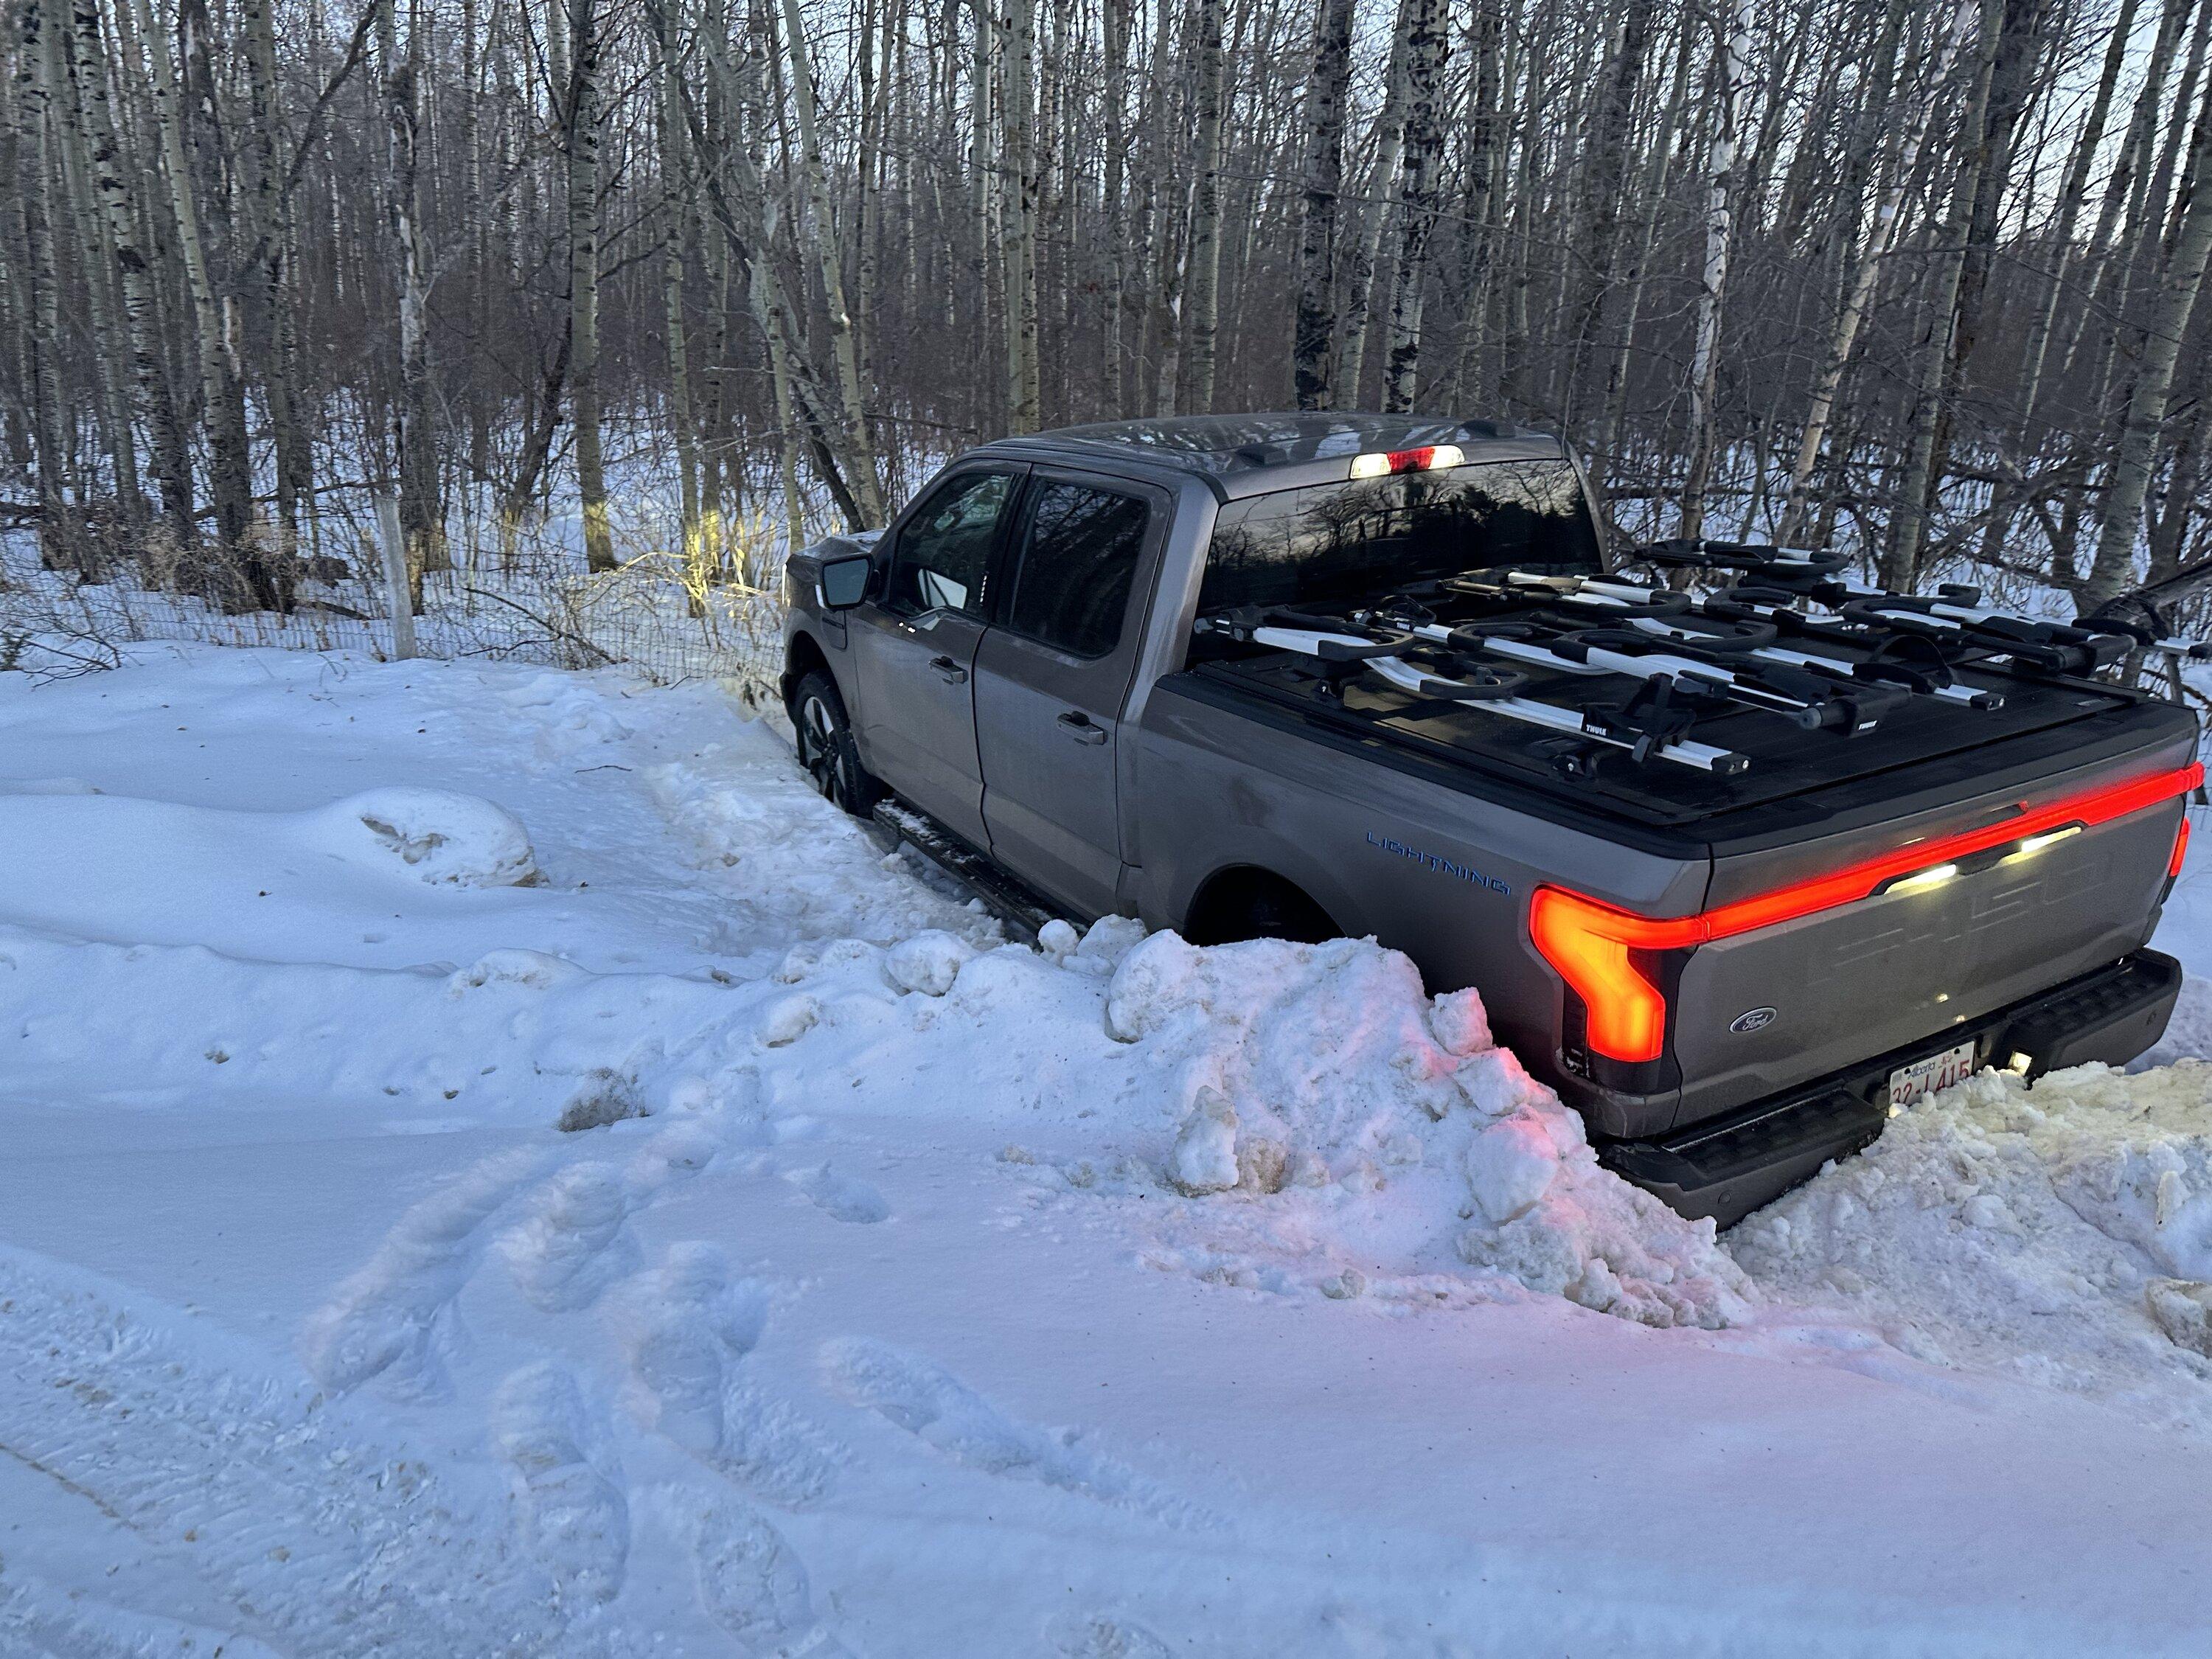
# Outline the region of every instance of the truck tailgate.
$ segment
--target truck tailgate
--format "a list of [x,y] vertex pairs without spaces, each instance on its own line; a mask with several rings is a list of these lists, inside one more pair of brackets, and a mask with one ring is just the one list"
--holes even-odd
[[[1685,1125],[1878,1054],[1923,1042],[1937,1048],[1943,1031],[2119,957],[2143,945],[2154,927],[2184,810],[2181,791],[2187,750],[2164,745],[2019,790],[2000,792],[1783,848],[1717,856],[1707,915],[1760,904],[1778,919],[1710,939],[1684,962],[1674,999],[1673,1049],[1688,1080],[1674,1121]],[[1865,878],[1823,890],[1822,879],[1855,870]]]

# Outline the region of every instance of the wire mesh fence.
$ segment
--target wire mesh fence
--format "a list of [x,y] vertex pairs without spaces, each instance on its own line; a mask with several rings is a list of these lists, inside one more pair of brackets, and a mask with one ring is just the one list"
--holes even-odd
[[49,568],[29,536],[0,543],[0,668],[35,664],[52,672],[111,665],[124,644],[153,639],[308,650],[352,650],[386,659],[407,653],[433,658],[493,658],[569,668],[626,665],[659,684],[716,678],[751,703],[771,696],[782,616],[780,566],[788,540],[764,520],[702,524],[670,548],[641,525],[615,527],[616,567],[594,571],[560,529],[449,537],[433,560],[392,568],[375,536],[349,520],[323,527],[316,552],[303,554],[257,544],[225,555],[203,547],[183,553],[159,532],[138,533],[127,546],[97,544],[70,568]]

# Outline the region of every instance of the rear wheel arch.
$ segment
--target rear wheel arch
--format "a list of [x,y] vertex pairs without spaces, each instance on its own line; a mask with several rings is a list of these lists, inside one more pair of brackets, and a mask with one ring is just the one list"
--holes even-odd
[[1317,943],[1340,936],[1344,932],[1325,907],[1296,881],[1258,865],[1237,865],[1216,871],[1201,883],[1188,907],[1181,932],[1192,945],[1207,945],[1255,938],[1278,938],[1302,943]]

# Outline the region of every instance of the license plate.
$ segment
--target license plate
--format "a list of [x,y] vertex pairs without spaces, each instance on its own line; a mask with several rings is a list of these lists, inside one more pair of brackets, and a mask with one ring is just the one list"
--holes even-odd
[[1921,1099],[1967,1079],[1975,1071],[1976,1043],[1970,1041],[1934,1055],[1905,1065],[1893,1070],[1888,1081],[1888,1098],[1893,1115],[1911,1106]]

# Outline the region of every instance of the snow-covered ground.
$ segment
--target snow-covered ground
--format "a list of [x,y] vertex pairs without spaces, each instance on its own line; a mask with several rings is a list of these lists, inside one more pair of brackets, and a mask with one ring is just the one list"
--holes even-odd
[[[507,667],[143,645],[117,672],[0,685],[0,1655],[1345,1656],[2204,1652],[2212,1508],[2212,1004],[2195,984],[2157,1071],[1977,1081],[1905,1114],[1877,1146],[1717,1241],[1599,1171],[1573,1119],[1492,1043],[1476,999],[1428,996],[1405,961],[1364,942],[1198,949],[1121,923],[1012,945],[956,890],[879,848],[805,789],[780,737],[712,690]],[[2212,973],[2212,879],[2189,874],[2160,942]]]

